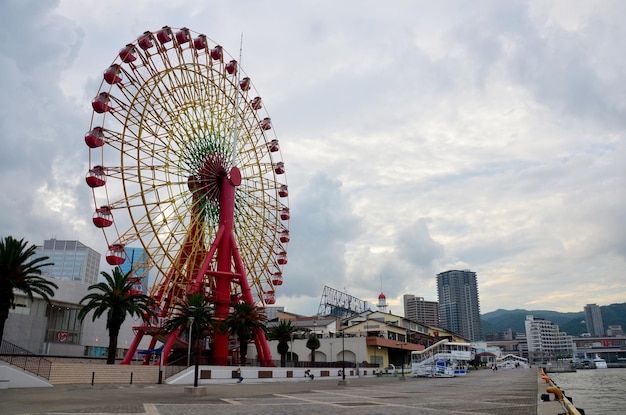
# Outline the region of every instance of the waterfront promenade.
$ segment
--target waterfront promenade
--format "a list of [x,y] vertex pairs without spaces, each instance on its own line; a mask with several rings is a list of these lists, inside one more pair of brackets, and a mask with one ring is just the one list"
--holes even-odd
[[206,414],[245,415],[325,414],[360,415],[402,413],[426,415],[492,414],[497,415],[557,415],[557,402],[538,403],[538,395],[543,392],[536,369],[521,369],[471,371],[468,376],[452,378],[411,378],[387,377],[349,378],[349,385],[339,386],[337,377],[311,380],[298,379],[276,382],[248,381],[238,384],[233,381],[206,385],[207,395],[200,397],[186,396],[182,385],[66,385],[49,388],[17,389],[0,390],[0,415],[48,414],[86,414],[195,415]]

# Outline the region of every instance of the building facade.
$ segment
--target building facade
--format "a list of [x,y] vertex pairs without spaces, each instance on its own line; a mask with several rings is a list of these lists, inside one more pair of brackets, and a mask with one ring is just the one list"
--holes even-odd
[[425,325],[438,327],[440,326],[439,315],[439,303],[435,301],[426,301],[423,297],[419,297],[409,294],[405,294],[403,298],[404,314],[405,318]]
[[527,315],[525,322],[525,327],[529,357],[529,361],[534,364],[539,364],[552,361],[561,358],[571,358],[573,355],[573,341],[572,336],[568,336],[567,333],[559,331],[559,326],[545,319],[536,318],[532,315]]
[[[324,362],[335,363],[343,361],[367,365],[381,370],[393,363],[398,369],[404,366],[408,370],[411,360],[411,352],[424,349],[444,338],[454,341],[464,341],[451,333],[440,331],[435,333],[436,329],[417,323],[406,318],[387,312],[368,310],[343,319],[333,315],[319,316],[303,316],[279,311],[277,319],[268,323],[269,328],[276,326],[281,321],[289,320],[296,329],[289,344],[289,351],[287,355],[287,366],[293,361],[313,361],[312,352],[305,347],[309,334],[316,333],[321,345],[315,352],[315,362]],[[277,349],[278,343],[275,339],[269,342],[274,359],[278,359]],[[250,345],[248,349],[249,360],[257,357],[257,350]]]
[[[98,282],[99,272],[100,254],[78,241],[61,241],[53,239],[44,241],[43,246],[37,247],[37,256],[47,256],[54,265],[42,268],[42,277],[53,282],[58,286],[49,304],[40,296],[35,294],[32,301],[22,291],[15,291],[15,308],[9,311],[9,317],[5,323],[4,340],[33,353],[55,356],[74,356],[105,357],[108,346],[108,331],[106,325],[106,315],[93,321],[91,312],[82,323],[77,317],[82,306],[79,301],[90,293],[89,286]],[[118,336],[118,347],[117,356],[122,358],[134,338],[133,326],[140,324],[140,319],[127,316]],[[147,349],[148,343],[144,338],[140,346]]]
[[36,254],[38,257],[47,256],[53,265],[42,268],[42,276],[58,280],[78,282],[89,285],[98,283],[101,255],[96,251],[78,241],[70,241],[51,239],[45,240],[43,246],[37,246]]
[[621,325],[609,325],[607,329],[607,336],[609,337],[624,336],[624,332]]
[[601,336],[605,334],[601,312],[600,307],[596,304],[587,304],[584,308],[585,317],[585,321],[588,333],[592,336]]
[[476,273],[469,270],[450,270],[437,275],[437,285],[439,305],[439,318],[441,327],[442,327],[472,341],[478,341],[482,339],[482,331],[480,313],[480,307]]

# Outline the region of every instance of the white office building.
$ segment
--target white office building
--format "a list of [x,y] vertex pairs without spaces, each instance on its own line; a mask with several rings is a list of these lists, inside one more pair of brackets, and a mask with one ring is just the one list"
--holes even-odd
[[561,358],[572,357],[574,344],[572,337],[560,331],[558,325],[546,320],[540,318],[536,318],[532,315],[526,315],[525,326],[527,340],[529,357],[529,361],[534,364],[539,364],[549,362]]
[[36,253],[38,257],[45,256],[49,257],[48,262],[53,263],[53,265],[42,268],[42,276],[60,280],[78,282],[89,285],[94,284],[98,282],[101,255],[96,251],[78,241],[71,241],[51,239],[45,240],[43,246],[37,246]]

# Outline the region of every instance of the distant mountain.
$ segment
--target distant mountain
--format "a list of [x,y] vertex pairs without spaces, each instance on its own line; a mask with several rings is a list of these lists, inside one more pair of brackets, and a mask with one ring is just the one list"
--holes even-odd
[[[578,336],[587,331],[585,321],[584,311],[564,313],[546,310],[525,310],[521,309],[509,310],[498,309],[498,310],[481,315],[481,319],[484,333],[488,334],[504,332],[510,328],[515,332],[524,333],[525,329],[524,321],[527,315],[530,315],[550,321],[559,326],[560,330],[565,332],[570,335]],[[626,303],[614,304],[599,307],[602,315],[605,331],[609,325],[621,325],[626,331]]]

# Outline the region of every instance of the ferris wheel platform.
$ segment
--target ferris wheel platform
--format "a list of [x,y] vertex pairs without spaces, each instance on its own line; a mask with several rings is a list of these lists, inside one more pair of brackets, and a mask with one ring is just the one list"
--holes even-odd
[[[137,326],[132,328],[135,333],[136,334],[142,331],[144,336],[150,336],[158,342],[164,344],[170,338],[170,333],[167,332],[160,327],[148,326]],[[183,348],[187,348],[189,344],[180,338],[176,337],[173,344],[172,348],[175,349]]]

